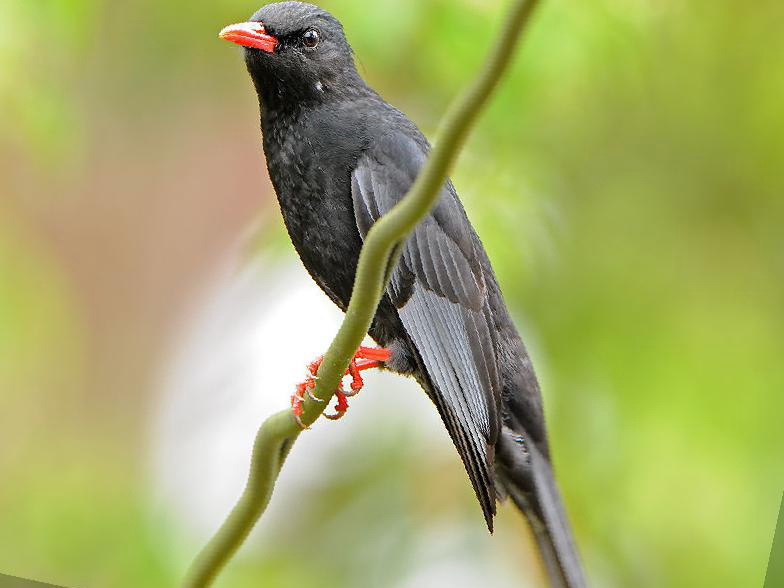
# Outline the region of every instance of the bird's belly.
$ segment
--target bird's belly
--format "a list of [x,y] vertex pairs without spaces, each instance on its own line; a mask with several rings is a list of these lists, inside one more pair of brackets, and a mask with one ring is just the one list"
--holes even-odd
[[361,245],[358,234],[354,235],[345,230],[346,226],[341,226],[333,221],[325,223],[315,218],[311,224],[306,223],[306,229],[296,235],[290,234],[293,243],[308,272],[318,284],[341,309],[345,310],[348,305],[354,280],[359,252]]

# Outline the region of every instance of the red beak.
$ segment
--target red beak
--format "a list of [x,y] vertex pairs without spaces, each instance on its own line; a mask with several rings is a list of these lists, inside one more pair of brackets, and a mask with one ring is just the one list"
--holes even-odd
[[256,22],[248,22],[230,25],[221,30],[219,34],[219,38],[225,40],[230,41],[239,45],[259,49],[268,53],[273,53],[278,44],[278,40],[274,36],[267,34],[262,23]]

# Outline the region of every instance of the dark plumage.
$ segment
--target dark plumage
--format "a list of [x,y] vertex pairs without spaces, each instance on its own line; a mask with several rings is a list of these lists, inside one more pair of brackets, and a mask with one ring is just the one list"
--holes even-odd
[[[560,586],[584,586],[583,576],[551,470],[540,392],[531,362],[511,320],[486,253],[450,182],[446,181],[435,209],[404,243],[401,256],[371,327],[370,336],[392,352],[387,368],[416,378],[435,404],[464,463],[490,531],[497,497],[508,494],[527,516],[540,544],[551,579]],[[315,6],[293,2],[266,5],[252,16],[249,35],[260,38],[256,45],[228,33],[223,37],[245,45],[245,60],[260,100],[264,152],[289,235],[307,270],[326,294],[344,311],[349,301],[361,244],[371,225],[407,193],[431,146],[414,124],[364,83],[355,68],[352,53],[338,20]]]

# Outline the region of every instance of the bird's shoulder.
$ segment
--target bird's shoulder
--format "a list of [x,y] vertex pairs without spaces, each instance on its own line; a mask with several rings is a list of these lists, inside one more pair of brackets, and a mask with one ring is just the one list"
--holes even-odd
[[369,92],[346,100],[330,101],[317,104],[305,109],[297,122],[298,126],[313,139],[325,144],[338,145],[348,142],[353,142],[361,147],[361,153],[371,153],[387,147],[391,141],[411,141],[418,151],[426,154],[430,149],[430,145],[418,128],[406,115],[373,92]]
[[421,164],[431,149],[430,143],[415,123],[403,112],[379,98],[372,109],[373,115],[367,122],[367,128],[370,139],[368,143],[368,152],[374,152],[387,150],[398,151],[405,150],[407,157]]
[[[393,301],[398,305],[404,304],[410,296],[412,283],[417,282],[432,292],[473,309],[479,309],[483,303],[485,288],[479,241],[451,182],[447,179],[439,193],[437,203],[407,239],[401,261],[393,277]],[[352,193],[357,224],[361,235],[366,234],[374,223],[406,196],[426,162],[429,146],[419,133],[402,132],[398,125],[394,130],[374,135],[374,139],[360,159],[352,175]]]

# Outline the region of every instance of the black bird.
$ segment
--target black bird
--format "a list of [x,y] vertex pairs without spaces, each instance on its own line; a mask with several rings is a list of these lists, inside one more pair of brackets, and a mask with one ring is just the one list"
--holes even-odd
[[[446,181],[434,210],[402,245],[402,252],[368,334],[390,352],[384,367],[416,378],[435,404],[464,463],[491,533],[497,498],[508,495],[529,519],[553,585],[572,587],[585,586],[582,569],[552,472],[539,386],[528,355],[510,317],[486,253],[461,204],[451,181]],[[246,64],[259,98],[264,149],[269,172],[291,240],[314,281],[344,311],[350,299],[358,257],[363,239],[374,222],[406,195],[431,149],[425,137],[406,116],[383,100],[358,74],[341,24],[321,8],[298,2],[282,2],[265,5],[245,23],[225,27],[219,37],[243,45]]]

